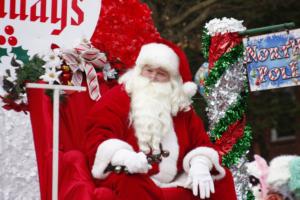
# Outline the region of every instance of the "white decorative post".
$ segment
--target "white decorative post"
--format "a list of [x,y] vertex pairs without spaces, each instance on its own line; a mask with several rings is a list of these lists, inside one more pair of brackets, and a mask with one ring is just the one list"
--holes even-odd
[[82,91],[86,91],[86,87],[76,86],[56,85],[43,84],[33,83],[30,83],[26,84],[27,89],[28,88],[43,89],[49,89],[54,90],[53,103],[53,151],[52,172],[52,200],[57,200],[58,198],[58,168],[59,138],[59,93],[61,90]]

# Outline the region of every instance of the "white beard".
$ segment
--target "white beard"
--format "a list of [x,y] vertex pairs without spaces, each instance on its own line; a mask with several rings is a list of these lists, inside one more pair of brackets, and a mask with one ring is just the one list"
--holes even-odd
[[143,77],[137,77],[135,87],[131,95],[131,108],[130,117],[133,123],[138,141],[139,146],[141,151],[148,153],[152,150],[152,154],[156,154],[160,153],[160,144],[163,137],[167,134],[173,131],[173,123],[171,113],[171,96],[172,90],[170,82],[164,83],[154,83]]
[[119,82],[125,84],[125,89],[131,98],[130,113],[130,120],[134,127],[140,150],[146,153],[156,154],[160,153],[160,144],[162,140],[167,134],[171,134],[174,130],[172,116],[176,116],[178,111],[182,110],[186,111],[190,108],[191,100],[184,93],[182,89],[182,81],[170,79],[172,80],[164,83],[152,82],[148,79],[140,75],[140,71],[136,68],[128,72],[122,77],[120,78]]

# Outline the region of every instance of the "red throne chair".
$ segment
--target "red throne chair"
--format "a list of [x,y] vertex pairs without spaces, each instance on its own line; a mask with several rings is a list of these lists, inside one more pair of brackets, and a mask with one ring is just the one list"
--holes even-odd
[[[84,117],[95,102],[90,99],[88,92],[75,92],[64,99],[60,101],[60,105],[59,150],[59,199],[90,200],[94,200],[99,199],[104,200],[109,199],[113,199],[113,194],[111,190],[106,188],[95,188],[91,174],[89,170],[83,150],[84,146]],[[52,113],[53,111],[51,99],[46,95],[44,90],[38,89],[28,89],[27,91],[29,108],[36,154],[38,169],[40,188],[41,200],[50,200],[52,196],[51,192],[52,184]],[[107,90],[106,86],[102,85],[102,94]]]

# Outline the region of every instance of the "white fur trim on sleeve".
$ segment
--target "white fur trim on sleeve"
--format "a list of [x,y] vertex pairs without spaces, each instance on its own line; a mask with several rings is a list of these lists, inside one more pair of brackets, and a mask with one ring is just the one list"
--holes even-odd
[[218,175],[212,175],[213,179],[218,180],[222,179],[225,175],[226,173],[224,168],[220,165],[219,160],[219,156],[217,152],[213,148],[205,147],[198,147],[189,152],[184,158],[183,161],[183,168],[188,174],[190,167],[190,161],[195,157],[200,156],[204,156],[209,159],[212,163],[214,167],[219,173]]
[[127,143],[121,140],[117,139],[110,139],[101,143],[98,147],[95,158],[94,164],[92,168],[92,174],[94,178],[102,179],[106,178],[109,173],[104,173],[104,172],[106,168],[109,164],[110,163],[112,158],[115,153],[116,152],[121,149],[125,149],[132,150],[133,152],[133,148]]

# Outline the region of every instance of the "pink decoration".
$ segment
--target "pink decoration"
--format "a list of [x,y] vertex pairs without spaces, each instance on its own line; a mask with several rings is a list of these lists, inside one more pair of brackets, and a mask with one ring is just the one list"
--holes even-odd
[[261,186],[262,193],[262,198],[266,198],[267,196],[268,190],[267,185],[267,179],[269,171],[269,168],[267,163],[264,158],[263,158],[258,155],[254,155],[254,157],[260,172],[261,172],[261,176],[259,178]]

